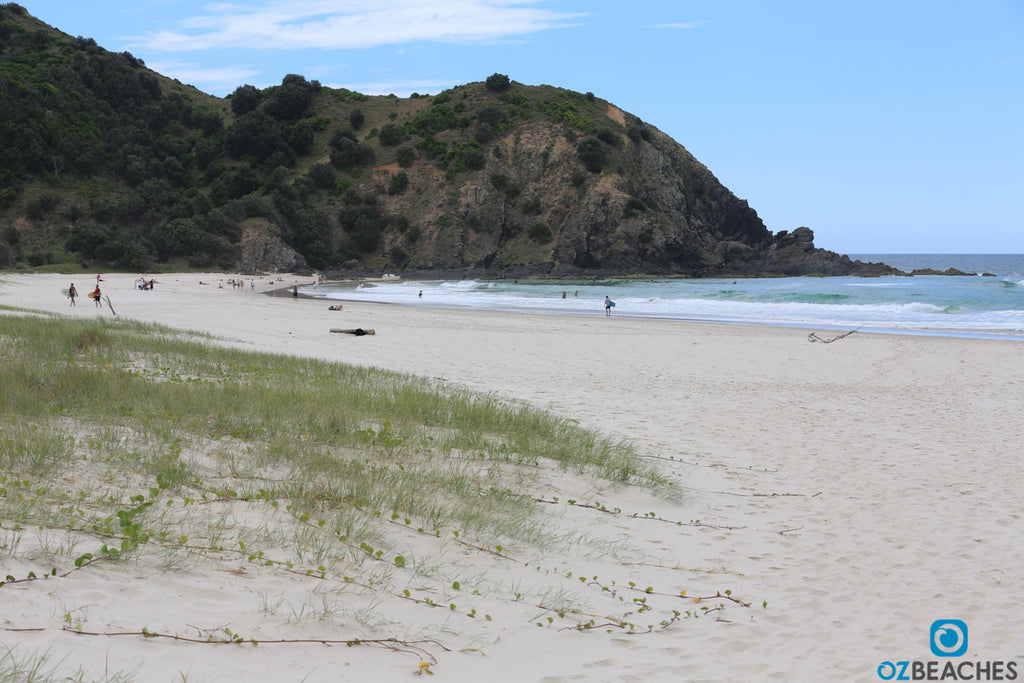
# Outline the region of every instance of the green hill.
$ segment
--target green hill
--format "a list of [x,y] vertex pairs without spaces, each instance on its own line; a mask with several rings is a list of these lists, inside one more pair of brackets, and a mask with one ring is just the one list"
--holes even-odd
[[299,75],[287,75],[280,85],[262,90],[244,84],[227,98],[216,98],[152,71],[130,53],[109,53],[90,39],[68,35],[35,19],[15,3],[0,7],[0,267],[64,265],[137,271],[164,269],[319,270],[336,273],[419,271],[563,275],[593,274],[872,274],[884,271],[814,247],[808,228],[773,235],[749,206],[730,192],[686,150],[657,129],[596,96],[548,86],[525,86],[499,74],[430,96],[371,96],[322,86]]

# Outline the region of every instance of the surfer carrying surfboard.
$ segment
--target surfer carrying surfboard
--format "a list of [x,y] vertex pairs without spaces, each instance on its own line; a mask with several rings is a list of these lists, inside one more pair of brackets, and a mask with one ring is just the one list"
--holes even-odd
[[96,287],[90,296],[94,299],[95,307],[102,307],[101,292],[99,285],[97,283]]
[[604,302],[604,304],[606,313],[606,317],[610,317],[611,313],[611,309],[614,305],[614,304],[607,295]]

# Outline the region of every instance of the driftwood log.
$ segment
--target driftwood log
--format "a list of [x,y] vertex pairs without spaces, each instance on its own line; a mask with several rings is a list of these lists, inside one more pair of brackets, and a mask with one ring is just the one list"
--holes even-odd
[[850,335],[857,331],[856,329],[827,338],[820,337],[815,332],[811,332],[808,336],[808,340],[811,342],[833,343]]
[[375,335],[375,329],[369,329],[358,328],[350,329],[343,329],[333,328],[329,330],[332,333],[336,333],[351,334],[356,336]]

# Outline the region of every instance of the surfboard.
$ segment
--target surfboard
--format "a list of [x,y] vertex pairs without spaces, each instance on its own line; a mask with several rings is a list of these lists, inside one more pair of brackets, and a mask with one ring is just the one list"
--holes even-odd
[[614,301],[610,301],[610,305],[611,307],[615,307],[616,305]]
[[70,296],[70,290],[69,288],[65,288],[61,290],[62,295],[66,297]]

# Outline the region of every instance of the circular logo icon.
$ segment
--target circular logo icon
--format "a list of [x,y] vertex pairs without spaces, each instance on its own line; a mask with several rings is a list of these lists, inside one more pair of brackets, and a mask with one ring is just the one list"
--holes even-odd
[[968,632],[966,624],[962,620],[950,619],[943,619],[934,621],[930,630],[930,648],[933,654],[940,657],[959,657],[966,653],[968,642]]

